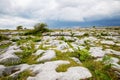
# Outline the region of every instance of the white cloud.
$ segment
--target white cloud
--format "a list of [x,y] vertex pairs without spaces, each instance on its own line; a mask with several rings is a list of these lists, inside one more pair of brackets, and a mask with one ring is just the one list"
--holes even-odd
[[21,25],[25,27],[33,28],[31,27],[33,26],[29,26],[37,23],[39,22],[36,20],[27,19],[18,17],[4,16],[1,18],[0,19],[0,27],[2,28],[15,29],[16,29],[16,26]]
[[[36,20],[35,21],[55,20],[68,21],[78,21],[93,20],[97,20],[105,18],[109,18],[117,16],[120,16],[120,9],[119,4],[120,6],[120,1],[118,0],[0,0],[0,16],[6,14],[4,15],[12,16],[12,19],[16,19],[14,18],[18,17],[20,18],[17,18],[21,20],[16,20],[15,24],[19,24],[21,21],[22,23],[21,18],[24,22],[24,20],[28,20],[28,22],[25,21],[27,23],[32,20],[32,21]],[[9,17],[7,18],[7,17],[3,19],[6,19],[2,23],[5,22],[5,23],[11,21]],[[1,17],[0,20],[2,19]],[[12,21],[11,23],[13,24]],[[1,23],[0,24],[1,26]]]

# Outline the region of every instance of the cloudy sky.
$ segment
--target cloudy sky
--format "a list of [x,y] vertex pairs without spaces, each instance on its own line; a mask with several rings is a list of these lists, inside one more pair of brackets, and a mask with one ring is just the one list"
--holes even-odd
[[22,25],[25,27],[30,28],[35,24],[39,22],[46,22],[49,26],[51,28],[60,28],[76,26],[86,27],[87,26],[94,26],[92,25],[99,26],[120,26],[120,0],[0,0],[0,29],[15,29],[17,25]]

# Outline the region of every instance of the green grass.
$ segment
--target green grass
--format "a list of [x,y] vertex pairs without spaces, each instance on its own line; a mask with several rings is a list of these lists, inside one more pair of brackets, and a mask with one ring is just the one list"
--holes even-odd
[[119,47],[115,45],[111,45],[110,48],[117,51],[120,51],[120,47]]
[[0,49],[4,49],[10,46],[12,44],[10,43],[6,44],[2,45],[1,44]]
[[11,77],[7,76],[2,76],[1,78],[0,76],[0,80],[15,80]]
[[[72,60],[70,57],[76,57],[76,58],[80,57],[79,54],[79,52],[75,53],[76,52],[71,52],[61,53],[60,51],[56,51],[56,55],[57,57],[52,60],[63,60],[68,61],[71,63],[69,64],[65,64],[59,65],[56,69],[57,72],[63,72],[68,71],[66,70],[70,67],[79,66],[83,66],[89,69],[92,74],[92,77],[86,80],[118,80],[118,78],[114,72],[114,70],[110,67],[113,65],[110,64],[106,64],[105,66],[104,62],[109,60],[111,58],[109,57],[105,57],[104,56],[103,61],[94,61],[94,58],[90,57],[92,58],[84,58],[87,60],[83,60],[82,63],[83,64],[79,64]],[[87,52],[83,50],[83,53],[85,53]]]
[[56,46],[45,46],[45,48],[43,42],[41,45],[40,43],[39,49],[44,50],[48,50],[50,48],[56,48]]
[[[36,60],[36,56],[32,55],[28,55],[32,53],[27,53],[29,54],[25,53],[19,53],[21,54],[17,53],[16,53],[21,59],[19,63],[20,64],[26,63],[27,64],[31,64],[29,65],[33,64],[37,64]],[[28,54],[24,56],[21,55],[24,54]]]
[[32,71],[28,70],[26,70],[22,72],[17,76],[18,77],[14,79],[18,80],[28,80],[26,79],[30,76],[33,76]]
[[117,76],[116,75],[113,71],[114,71],[111,67],[111,65],[107,65],[103,64],[103,62],[91,60],[89,60],[84,62],[83,61],[83,66],[89,69],[92,74],[92,78],[88,79],[91,80],[118,80]]
[[30,41],[33,41],[33,37],[32,39],[29,35],[28,38],[24,39],[23,39],[16,41],[17,43],[17,45],[21,45]]
[[120,51],[120,47],[119,47],[115,45],[104,45],[106,44],[102,45],[104,50],[107,49],[108,49],[108,47],[111,49],[118,51]]
[[[39,37],[35,36],[35,38],[28,37],[27,39],[24,39],[17,41],[17,45],[21,45],[20,49],[21,48],[23,51],[23,52],[18,53],[20,52],[15,53],[19,58],[20,56],[20,62],[16,64],[28,63],[26,64],[37,64],[38,62],[36,60],[38,57],[34,55],[31,55],[36,52],[35,45],[35,43],[40,41],[41,39]],[[17,65],[15,64],[9,64],[10,65]],[[42,48],[42,45],[39,47]],[[26,45],[26,46],[25,47],[25,45]],[[7,64],[7,65],[8,65],[8,64]]]
[[[33,41],[30,41],[30,45],[29,43],[25,48],[25,46],[21,46],[21,50],[22,48],[23,52],[18,52],[14,53],[21,59],[17,62],[15,64],[14,62],[2,63],[0,63],[6,66],[11,66],[25,63],[28,64],[36,64],[37,62],[36,63],[37,56],[33,55],[32,55],[35,51],[36,53],[35,44]],[[22,45],[22,41],[20,44]]]
[[1,63],[0,62],[1,65],[8,66],[13,66],[21,64],[21,61],[16,62],[12,62],[8,61],[9,62]]
[[35,38],[31,40],[35,41],[33,42],[40,42],[42,40],[38,37]]
[[[62,60],[71,62],[69,63],[71,64],[63,64],[59,65],[56,69],[57,72],[63,72],[67,71],[68,68],[78,66],[82,66],[88,68],[92,74],[92,77],[88,79],[84,79],[87,80],[119,80],[115,73],[114,74],[114,70],[110,67],[113,65],[109,64],[105,64],[106,61],[110,61],[108,60],[112,57],[116,57],[120,59],[120,57],[116,55],[112,54],[110,54],[104,57],[102,61],[95,61],[95,58],[94,58],[89,55],[90,53],[88,51],[90,47],[90,43],[89,43],[90,41],[89,40],[85,41],[85,45],[84,43],[85,49],[82,49],[82,50],[78,48],[76,51],[73,46],[72,47],[71,42],[73,42],[74,41],[65,40],[65,38],[64,37],[60,37],[60,40],[62,40],[66,42],[67,42],[67,43],[70,47],[71,48],[75,51],[73,52],[66,52],[62,53],[61,51],[55,50],[56,54],[56,57],[51,60],[52,61]],[[40,34],[42,33],[38,33],[34,35],[35,38],[28,37],[27,39],[23,39],[19,40],[16,41],[18,45],[22,45],[28,43],[26,46],[25,48],[25,46],[21,46],[21,49],[24,51],[21,53],[14,53],[19,57],[20,57],[21,60],[17,63],[11,63],[3,64],[6,66],[11,66],[25,63],[28,64],[39,64],[43,62],[39,62],[35,61],[40,57],[43,55],[42,54],[37,56],[33,55],[32,54],[36,52],[35,46],[36,42],[40,42],[41,40],[41,36],[40,37],[37,35],[42,35]],[[27,70],[23,72],[22,72],[14,79],[10,77],[8,76],[10,75],[4,75],[4,76],[0,78],[0,80],[26,80],[28,76],[33,76],[34,74],[33,75],[32,71]],[[40,45],[39,48],[40,49],[44,50],[48,50],[49,48],[53,48],[57,46],[53,46],[43,47],[45,43],[44,43]],[[115,45],[109,45],[110,48],[117,51],[120,51],[120,47],[119,47]],[[101,38],[101,36],[105,36],[108,35],[108,34],[104,32],[100,32],[101,34],[97,36],[95,33],[96,33],[95,31],[93,35]],[[70,58],[73,57],[80,59],[79,60],[83,63],[81,64],[80,64],[76,62],[72,59]],[[107,49],[107,45],[103,45],[99,42],[94,44],[97,46],[103,46],[104,49]],[[87,37],[89,36],[88,32],[82,36],[78,36],[79,40],[81,38]],[[11,44],[8,44],[0,46],[1,49],[8,47]],[[73,32],[72,34],[71,32],[72,36],[74,36]],[[117,63],[120,64],[120,61]]]
[[76,57],[77,58],[81,61],[84,61],[88,60],[92,58],[88,50],[86,49],[82,49],[78,48],[77,51],[75,48],[73,54],[72,53],[72,57]]
[[21,46],[21,49],[24,51],[21,53],[16,53],[16,55],[18,55],[21,59],[21,63],[33,64],[37,63],[35,59],[36,59],[36,56],[32,55],[32,54],[36,52],[35,45],[36,44],[32,41],[30,41],[28,45],[26,46],[28,47]]
[[56,52],[56,57],[52,59],[52,61],[61,60],[69,61],[71,63],[69,64],[63,64],[57,67],[56,70],[58,72],[63,72],[68,71],[66,70],[70,67],[79,66],[82,64],[79,64],[73,60],[71,58],[73,53],[68,52],[64,53],[63,53],[59,51],[55,50]]
[[30,76],[34,76],[35,75],[31,72],[33,71],[27,70],[26,70],[22,72],[17,76],[13,78],[14,77],[9,77],[9,75],[5,76],[2,76],[0,79],[1,80],[28,80],[26,79]]
[[56,69],[57,72],[66,72],[68,68],[78,66],[82,66],[71,59],[67,60],[71,63],[69,64],[65,64],[59,65]]

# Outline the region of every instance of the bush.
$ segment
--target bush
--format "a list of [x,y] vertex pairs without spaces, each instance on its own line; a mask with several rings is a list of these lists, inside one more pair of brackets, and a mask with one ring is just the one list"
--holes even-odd
[[45,23],[39,23],[35,25],[34,28],[35,32],[41,31],[39,32],[44,32],[48,31],[47,26],[47,24]]
[[88,38],[89,35],[90,34],[86,33],[82,36],[87,36]]
[[108,36],[108,34],[104,32],[103,33],[102,31],[101,36]]
[[23,26],[19,25],[21,26],[17,26],[17,30],[23,30]]
[[39,38],[33,38],[33,42],[40,42],[42,40]]
[[30,34],[40,35],[44,32],[48,32],[50,30],[47,28],[47,24],[45,23],[39,23],[35,25],[33,30],[30,30],[24,34],[27,35],[32,35]]

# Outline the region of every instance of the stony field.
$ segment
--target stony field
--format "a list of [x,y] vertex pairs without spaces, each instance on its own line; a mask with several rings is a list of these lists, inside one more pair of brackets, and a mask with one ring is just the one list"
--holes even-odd
[[8,39],[0,41],[0,80],[119,80],[120,78],[120,30],[116,30],[98,29],[69,29],[65,30],[54,30],[51,32],[43,33],[42,36],[38,36],[28,35],[26,36],[21,34],[17,34],[20,33],[15,31],[9,32],[10,31],[4,32],[1,31],[1,34],[7,35]]

